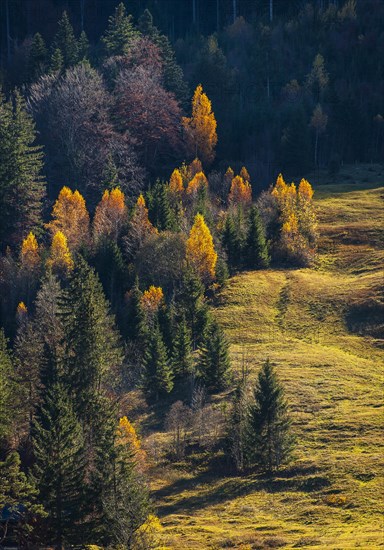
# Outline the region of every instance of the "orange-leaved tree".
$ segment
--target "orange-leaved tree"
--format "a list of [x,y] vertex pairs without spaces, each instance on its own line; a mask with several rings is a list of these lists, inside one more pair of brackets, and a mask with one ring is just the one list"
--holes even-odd
[[208,181],[204,173],[202,172],[197,172],[189,182],[186,190],[188,195],[196,195],[199,190],[204,188],[207,189],[208,187]]
[[158,311],[160,306],[164,300],[164,296],[162,288],[151,285],[148,290],[145,290],[141,298],[141,305],[146,315],[148,321],[151,322],[153,321]]
[[238,175],[233,178],[228,198],[228,203],[233,206],[242,205],[248,205],[252,203],[252,191],[251,186],[248,180],[244,180],[242,176]]
[[215,251],[212,235],[208,227],[205,222],[204,218],[201,214],[197,214],[195,217],[194,223],[190,231],[189,237],[186,244],[186,257],[188,264],[192,266],[206,284],[212,281],[215,277],[215,271],[217,260],[217,254]]
[[55,273],[61,276],[65,276],[73,269],[74,265],[73,261],[72,256],[68,247],[67,240],[66,236],[61,231],[57,231],[54,236],[52,242],[50,250],[50,256],[47,261],[47,267],[51,269]]
[[172,173],[169,183],[169,188],[170,192],[174,195],[179,195],[183,193],[184,188],[182,175],[179,169],[176,168]]
[[52,216],[53,220],[47,225],[53,236],[60,230],[66,236],[70,249],[75,250],[89,242],[89,216],[84,198],[78,191],[72,192],[70,188],[64,186],[61,190],[57,199],[53,207]]
[[182,121],[186,133],[187,143],[190,150],[190,154],[194,155],[202,160],[204,164],[210,165],[215,157],[215,147],[217,143],[217,135],[216,131],[217,125],[215,116],[212,110],[211,102],[203,91],[201,84],[196,87],[192,101],[192,117],[183,117]]
[[115,239],[117,239],[123,226],[127,216],[127,208],[125,204],[125,198],[124,193],[117,187],[110,191],[106,189],[101,200],[96,208],[93,223],[93,233],[95,241],[105,237]]
[[28,273],[32,273],[36,271],[40,265],[41,259],[39,247],[38,243],[34,234],[30,232],[27,237],[23,240],[21,248],[20,257],[20,261],[22,269]]

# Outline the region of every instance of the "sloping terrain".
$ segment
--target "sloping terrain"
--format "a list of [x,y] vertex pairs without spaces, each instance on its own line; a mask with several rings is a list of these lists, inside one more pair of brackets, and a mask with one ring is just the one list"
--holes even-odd
[[259,475],[240,477],[224,477],[212,469],[173,468],[152,471],[152,488],[159,515],[165,530],[165,545],[172,548],[308,548],[319,549],[384,548],[384,535],[382,518],[384,487],[382,474],[384,464],[382,371],[384,355],[383,239],[384,233],[383,200],[384,188],[370,184],[324,185],[315,189],[321,236],[318,266],[312,269],[259,271],[243,273],[231,279],[219,297],[216,313],[230,341],[234,367],[239,369],[246,358],[252,382],[265,358],[270,358],[284,384],[291,407],[294,432],[298,436],[295,462],[272,480]]

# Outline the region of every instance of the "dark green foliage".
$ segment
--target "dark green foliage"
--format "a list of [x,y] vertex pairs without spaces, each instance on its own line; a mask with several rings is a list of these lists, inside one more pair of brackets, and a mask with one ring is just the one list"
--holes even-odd
[[28,72],[29,80],[33,82],[39,78],[46,71],[47,58],[48,52],[44,40],[40,34],[41,33],[36,33],[33,38],[29,54],[28,61]]
[[190,330],[188,329],[184,314],[178,322],[174,339],[171,360],[173,371],[176,378],[183,380],[193,372],[192,346]]
[[245,259],[247,267],[252,269],[263,268],[267,268],[270,262],[270,257],[268,251],[268,246],[266,240],[264,228],[257,207],[253,206],[250,211],[249,216],[249,224],[248,233],[245,245]]
[[[5,506],[16,519],[16,526],[15,533],[19,541],[20,547],[25,548],[29,546],[28,541],[28,536],[32,528],[32,524],[39,518],[44,517],[45,513],[41,504],[37,504],[37,491],[33,483],[25,474],[21,469],[21,463],[20,458],[17,452],[12,452],[6,456],[5,461],[0,461],[0,510],[2,511]],[[6,522],[2,522],[0,528],[0,544],[3,543],[3,537],[7,535],[7,530],[8,526]]]
[[223,257],[219,255],[217,260],[216,267],[216,279],[219,285],[224,285],[228,279],[229,277],[229,272],[227,263]]
[[39,497],[48,514],[47,525],[47,542],[56,544],[59,549],[65,544],[78,542],[82,539],[80,526],[83,514],[85,465],[84,442],[81,427],[76,417],[66,390],[61,384],[55,384],[45,392],[44,401],[38,411],[32,433],[35,462],[33,474],[39,489]]
[[8,102],[0,94],[0,238],[1,246],[20,244],[22,239],[29,231],[33,231],[37,234],[41,231],[42,225],[41,213],[42,207],[42,201],[45,194],[45,183],[41,173],[43,165],[43,154],[40,146],[33,145],[36,137],[35,125],[31,116],[27,112],[24,99],[19,92],[15,91]]
[[149,219],[155,227],[161,231],[168,230],[175,230],[177,225],[176,220],[176,216],[172,209],[167,186],[164,182],[157,181],[153,188],[148,191],[147,196],[147,202],[149,213]]
[[124,286],[124,279],[126,274],[126,270],[121,250],[118,244],[114,240],[106,239],[101,242],[99,242],[94,263],[107,297],[113,307],[121,301],[121,290]]
[[64,59],[61,51],[59,48],[55,48],[52,53],[50,57],[49,66],[49,73],[51,74],[55,74],[59,73],[63,70],[64,64]]
[[153,18],[149,10],[147,8],[139,19],[139,29],[142,34],[149,37],[154,44],[159,48],[163,62],[163,69],[164,83],[165,87],[168,91],[173,92],[181,104],[185,105],[188,98],[188,87],[184,80],[183,70],[181,68],[177,63],[174,51],[168,37],[160,33],[156,26],[153,25]]
[[64,11],[61,18],[58,23],[58,30],[53,41],[53,52],[58,49],[62,55],[64,68],[67,68],[76,64],[79,58],[78,44],[74,35],[73,27],[70,22],[66,11]]
[[250,465],[256,465],[269,472],[277,469],[290,458],[293,445],[293,438],[290,430],[291,422],[289,416],[283,388],[269,360],[267,360],[259,373],[250,405],[247,426],[247,459]]
[[228,257],[228,262],[231,267],[239,267],[241,262],[242,250],[243,242],[240,235],[233,216],[231,213],[228,213],[225,222],[223,234],[222,239],[223,245]]
[[138,36],[138,32],[134,28],[132,22],[132,16],[126,14],[126,10],[124,4],[120,3],[115,9],[114,15],[110,16],[107,29],[102,39],[105,50],[108,56],[127,54],[134,39]]
[[231,376],[231,367],[229,355],[229,346],[224,333],[217,321],[212,320],[205,331],[204,338],[200,348],[200,357],[198,367],[198,372],[200,377],[208,389],[212,391],[216,391],[221,390],[228,386]]
[[78,43],[78,57],[79,61],[82,61],[88,59],[90,47],[88,39],[86,34],[85,31],[82,31],[79,38]]
[[311,157],[312,157],[310,132],[307,118],[303,109],[299,110],[291,114],[290,119],[288,123],[283,130],[281,141],[281,166],[283,170],[292,173],[305,173],[311,166]]
[[175,316],[175,307],[172,301],[169,305],[164,302],[159,307],[158,315],[158,319],[159,325],[164,342],[168,351],[168,355],[171,356],[173,348],[176,321]]
[[163,397],[169,393],[173,387],[173,373],[169,361],[166,348],[158,325],[154,326],[147,338],[144,356],[144,371],[143,388],[146,395],[149,400],[153,399],[158,402],[159,397]]
[[75,404],[77,412],[81,415],[90,413],[90,405],[96,394],[100,394],[105,387],[105,383],[111,384],[111,373],[115,371],[114,380],[122,361],[122,352],[120,345],[119,336],[115,326],[114,319],[109,310],[109,305],[104,295],[101,284],[95,272],[83,259],[79,258],[68,288],[65,293],[63,308],[63,319],[66,343],[66,376],[72,392],[75,397]]
[[142,292],[140,291],[138,278],[136,278],[135,283],[129,294],[127,308],[125,318],[126,316],[126,334],[129,339],[141,345],[146,334],[146,325],[145,314],[141,304]]
[[181,283],[181,287],[178,294],[178,301],[182,312],[184,313],[187,324],[191,330],[193,348],[195,349],[202,338],[206,327],[209,321],[209,311],[204,299],[204,287],[199,278],[191,269],[186,268],[184,271]]
[[247,428],[248,412],[246,394],[246,379],[243,379],[235,389],[231,414],[229,421],[228,432],[228,439],[230,455],[237,471],[243,471],[246,463],[246,458]]
[[13,367],[10,352],[8,348],[8,344],[4,334],[3,330],[0,330],[0,441],[11,434],[13,422],[13,406],[15,398],[16,386],[14,379]]

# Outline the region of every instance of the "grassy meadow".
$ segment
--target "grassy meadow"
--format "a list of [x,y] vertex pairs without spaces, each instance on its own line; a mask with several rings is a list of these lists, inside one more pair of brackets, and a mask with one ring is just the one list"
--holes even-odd
[[[245,362],[250,370],[249,380],[253,381],[262,363],[269,357],[284,384],[290,404],[297,444],[294,462],[272,479],[258,474],[228,477],[201,462],[176,466],[152,466],[151,473],[153,497],[164,529],[163,537],[166,548],[201,549],[238,548],[244,550],[270,548],[309,548],[313,549],[384,548],[383,503],[384,498],[383,469],[384,464],[382,367],[384,358],[383,289],[384,231],[382,179],[354,181],[355,172],[351,168],[349,180],[344,173],[343,183],[314,186],[321,238],[317,265],[310,269],[273,270],[241,273],[231,279],[218,298],[215,311],[229,338],[234,367],[239,371]],[[223,404],[229,397],[223,394],[214,399]],[[164,432],[158,438],[168,438]]]

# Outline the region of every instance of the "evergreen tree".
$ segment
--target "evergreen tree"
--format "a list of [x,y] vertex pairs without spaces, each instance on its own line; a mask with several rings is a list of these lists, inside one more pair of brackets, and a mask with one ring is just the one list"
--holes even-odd
[[200,348],[200,358],[198,367],[199,375],[204,383],[210,390],[214,391],[223,389],[228,385],[230,378],[230,369],[231,367],[229,355],[229,346],[224,333],[217,321],[212,320],[205,333],[203,342]]
[[79,38],[78,43],[78,59],[81,61],[87,60],[89,56],[89,53],[90,47],[87,35],[86,35],[85,31],[82,31]]
[[290,421],[283,389],[269,360],[267,360],[260,371],[254,390],[253,400],[250,405],[247,426],[247,458],[250,464],[255,464],[269,472],[276,470],[284,463],[289,460],[293,444],[293,438],[290,432]]
[[55,48],[52,53],[50,57],[49,66],[49,74],[55,74],[59,73],[63,70],[64,64],[64,59],[61,51],[60,48]]
[[176,378],[183,379],[192,373],[193,366],[192,353],[192,348],[191,335],[186,323],[184,314],[178,323],[173,344],[173,349],[171,358],[171,362],[174,374]]
[[247,238],[245,246],[245,257],[247,266],[252,269],[269,267],[270,259],[268,251],[268,246],[266,241],[264,228],[257,207],[253,206],[250,211],[249,218],[249,226]]
[[73,28],[70,22],[66,11],[64,11],[61,18],[58,23],[58,30],[53,41],[53,52],[58,49],[59,49],[62,55],[64,68],[67,68],[76,64],[78,60],[78,45],[74,33]]
[[122,360],[122,352],[120,347],[119,336],[115,326],[114,319],[109,310],[109,305],[104,295],[101,284],[95,272],[83,259],[79,258],[78,263],[73,275],[69,286],[64,295],[63,312],[66,346],[66,373],[70,387],[75,399],[75,406],[78,413],[87,417],[90,412],[93,399],[102,392],[105,385],[107,375],[120,367]]
[[102,39],[102,42],[108,56],[123,55],[127,54],[133,41],[138,35],[138,31],[134,29],[132,22],[132,15],[126,15],[126,10],[124,5],[122,2],[117,6],[116,6],[114,15],[110,16],[107,29]]
[[145,313],[142,306],[142,293],[139,288],[139,279],[136,277],[134,285],[131,290],[129,296],[128,308],[126,313],[127,323],[126,329],[127,337],[133,341],[141,344],[146,334],[146,328]]
[[239,267],[242,253],[242,246],[243,244],[238,233],[233,217],[229,212],[225,221],[225,222],[222,240],[228,258],[228,262],[231,267]]
[[28,74],[29,80],[33,82],[39,78],[45,72],[48,52],[43,38],[40,33],[36,33],[33,37],[28,59]]
[[162,337],[168,351],[168,355],[171,356],[173,349],[175,326],[175,308],[173,302],[168,305],[163,301],[159,308],[158,314],[158,318],[159,326],[161,331]]
[[2,329],[0,331],[0,441],[11,433],[13,422],[13,406],[16,390],[16,386],[13,380],[13,367],[7,340]]
[[159,397],[170,393],[173,387],[173,374],[169,362],[166,349],[161,334],[158,324],[153,329],[147,340],[147,344],[144,355],[144,373],[143,388],[148,398],[158,401]]
[[44,401],[39,410],[32,430],[33,450],[36,461],[33,470],[33,474],[39,489],[39,497],[45,509],[48,513],[47,528],[47,541],[55,544],[57,548],[61,549],[68,544],[81,541],[80,530],[80,525],[83,513],[85,460],[84,455],[84,442],[81,428],[73,410],[71,402],[63,385],[55,384],[45,392]]
[[176,226],[176,221],[174,213],[171,208],[171,205],[167,187],[163,182],[157,181],[153,188],[148,193],[148,203],[149,217],[154,226],[160,231],[169,230],[175,230]]
[[0,94],[0,241],[4,247],[10,244],[19,244],[26,235],[31,231],[38,235],[42,227],[41,211],[42,207],[42,201],[45,194],[45,183],[41,174],[43,166],[41,147],[34,144],[36,138],[35,125],[32,118],[27,112],[25,101],[19,92],[15,91],[8,102]]
[[204,300],[204,288],[199,277],[195,274],[193,270],[187,268],[184,271],[178,296],[178,300],[181,309],[185,316],[187,324],[190,328],[192,333],[192,341],[194,350],[201,339],[209,319],[209,312]]

